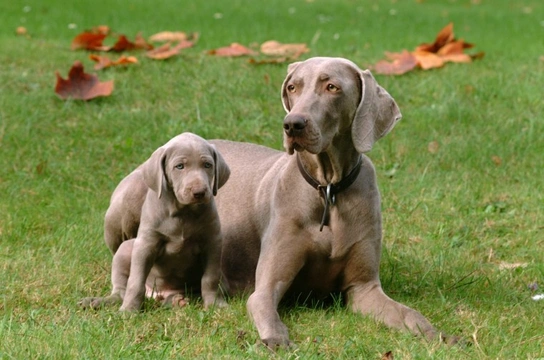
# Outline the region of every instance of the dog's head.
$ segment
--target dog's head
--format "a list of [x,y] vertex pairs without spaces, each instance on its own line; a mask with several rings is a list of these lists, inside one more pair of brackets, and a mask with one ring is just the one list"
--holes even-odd
[[154,152],[143,166],[144,181],[148,187],[157,193],[159,199],[166,193],[174,196],[178,203],[183,205],[203,203],[208,203],[218,190],[229,178],[230,170],[220,153],[216,151],[215,147],[202,138],[192,133],[184,133],[175,137]]
[[325,151],[337,135],[351,133],[352,142],[359,153],[368,152],[377,140],[387,134],[401,117],[400,111],[395,101],[375,80],[370,71],[360,69],[351,61],[341,58],[314,57],[302,62],[297,62],[289,65],[287,75],[282,86],[282,102],[287,114],[284,120],[284,145],[288,153],[305,150],[315,154]]

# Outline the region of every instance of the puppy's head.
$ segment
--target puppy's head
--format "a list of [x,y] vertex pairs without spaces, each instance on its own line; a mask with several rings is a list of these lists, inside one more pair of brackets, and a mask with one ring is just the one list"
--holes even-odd
[[158,198],[172,198],[182,205],[208,203],[218,190],[228,179],[230,171],[222,156],[216,151],[215,147],[202,138],[192,133],[184,133],[175,137],[163,146],[156,150],[143,166],[144,180],[148,187],[157,193]]

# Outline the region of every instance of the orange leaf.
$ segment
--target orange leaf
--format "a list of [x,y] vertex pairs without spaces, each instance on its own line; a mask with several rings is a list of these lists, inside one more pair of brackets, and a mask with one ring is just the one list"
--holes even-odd
[[16,28],[16,34],[19,35],[26,35],[27,33],[27,29],[24,27],[20,26]]
[[57,81],[55,88],[55,92],[61,99],[65,100],[69,98],[84,100],[89,100],[101,96],[110,96],[114,87],[113,80],[101,83],[96,75],[85,74],[83,66],[80,61],[75,61],[68,75],[68,79],[64,80],[57,71],[56,73]]
[[448,43],[454,40],[453,23],[450,23],[443,28],[438,34],[436,38],[434,43],[430,44],[422,44],[417,47],[415,51],[423,51],[428,52],[435,53],[441,48]]
[[83,32],[75,37],[72,42],[71,47],[72,50],[81,49],[91,50],[106,51],[110,48],[102,45],[102,43],[107,35],[101,33]]
[[464,49],[465,49],[473,47],[473,44],[467,43],[466,43],[462,40],[454,40],[440,48],[436,53],[441,56],[445,56],[455,54],[460,54],[464,53]]
[[108,35],[110,32],[110,30],[109,26],[105,25],[100,25],[92,28],[89,32],[97,34],[101,34]]
[[116,43],[111,47],[110,51],[120,52],[130,50],[136,49],[136,45],[128,40],[125,35],[120,35]]
[[123,55],[114,61],[110,60],[108,57],[91,54],[89,58],[97,63],[94,67],[95,70],[100,70],[104,68],[121,65],[126,65],[138,62],[136,57],[132,56],[127,57]]
[[135,42],[129,41],[126,36],[121,34],[118,39],[116,43],[108,50],[117,52],[128,51],[136,49],[143,49],[150,50],[154,47],[147,43],[140,33],[138,33],[135,38]]
[[188,35],[184,32],[178,32],[165,31],[152,35],[149,39],[149,41],[156,42],[172,42],[179,41],[188,40]]
[[411,54],[417,59],[417,63],[422,69],[427,70],[433,68],[442,67],[445,63],[443,59],[439,56],[433,53],[425,51],[415,51]]
[[154,46],[148,43],[142,36],[140,32],[136,35],[135,40],[135,42],[134,42],[136,49],[152,50],[154,47]]
[[309,48],[304,43],[290,44],[283,44],[279,42],[274,40],[264,42],[260,47],[260,50],[262,54],[270,56],[278,56],[293,57],[297,58],[304,53],[309,52]]
[[158,60],[163,60],[179,54],[181,50],[185,48],[191,47],[195,44],[190,41],[185,40],[180,42],[175,46],[173,48],[169,42],[161,46],[150,51],[146,52],[146,56],[153,59]]
[[393,61],[391,62],[384,60],[379,61],[373,68],[374,71],[379,74],[390,75],[400,75],[410,71],[415,68],[417,64],[417,60],[415,56],[411,53],[405,50],[401,53],[386,53],[387,57]]
[[233,43],[229,46],[216,49],[208,51],[208,54],[211,55],[226,57],[233,57],[249,55],[255,55],[256,52],[240,44],[236,43]]

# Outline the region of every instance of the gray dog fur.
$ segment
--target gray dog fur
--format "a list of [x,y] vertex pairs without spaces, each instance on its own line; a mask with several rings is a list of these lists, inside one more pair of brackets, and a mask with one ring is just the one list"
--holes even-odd
[[[285,153],[254,144],[215,140],[211,141],[223,155],[232,172],[230,179],[216,199],[224,236],[222,260],[222,268],[230,286],[230,293],[254,290],[247,301],[247,308],[258,330],[261,340],[270,347],[290,345],[288,330],[277,313],[278,304],[286,293],[301,293],[326,294],[336,291],[343,292],[351,309],[358,313],[372,316],[393,328],[404,329],[430,339],[437,339],[439,334],[426,318],[418,312],[391,299],[383,292],[379,278],[382,230],[380,199],[374,167],[368,157],[362,154],[370,150],[375,142],[389,132],[402,116],[396,102],[375,80],[368,70],[362,71],[353,62],[340,58],[318,58],[290,64],[282,89],[282,101],[287,114],[283,122]],[[323,185],[339,182],[353,169],[362,156],[361,171],[353,184],[336,195],[336,203],[330,207],[330,223],[319,231],[325,202],[318,191],[307,183],[297,167],[297,155],[308,173]]]
[[[379,278],[382,233],[380,197],[374,168],[369,158],[363,154],[371,149],[374,143],[389,132],[401,117],[396,101],[375,80],[368,70],[363,71],[347,59],[318,57],[291,64],[282,87],[282,101],[287,114],[284,120],[284,152],[253,144],[218,140],[210,141],[224,157],[232,173],[229,179],[216,198],[223,236],[221,266],[230,295],[253,291],[246,306],[258,330],[261,340],[270,347],[290,345],[288,331],[276,311],[280,300],[288,293],[326,295],[332,292],[343,292],[353,312],[371,316],[394,328],[406,330],[431,340],[441,335],[420,313],[391,299],[383,292]],[[124,211],[106,215],[105,239],[113,253],[124,240],[132,238],[138,226],[139,211],[146,191],[143,174],[137,173],[130,182],[131,192],[122,200],[111,200],[124,204]],[[308,173],[323,185],[339,183],[362,160],[361,169],[354,183],[336,196],[336,203],[331,206],[328,225],[319,231],[325,202],[318,191],[308,184],[297,167],[297,155]],[[453,343],[458,340],[441,336],[443,340]]]
[[80,305],[84,307],[97,308],[105,305],[122,303],[121,310],[134,311],[140,309],[145,296],[152,297],[162,301],[164,305],[181,306],[186,304],[185,288],[200,289],[205,307],[226,305],[220,287],[221,273],[220,269],[221,239],[220,223],[214,200],[217,189],[224,185],[230,174],[229,168],[214,146],[195,134],[184,133],[175,137],[154,152],[148,160],[119,183],[112,196],[105,220],[105,237],[106,243],[114,255],[112,265],[112,294],[106,297],[91,297],[81,300]]

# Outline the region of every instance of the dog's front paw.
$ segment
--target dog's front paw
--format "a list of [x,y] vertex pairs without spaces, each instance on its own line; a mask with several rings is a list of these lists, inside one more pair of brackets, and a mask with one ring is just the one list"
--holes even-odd
[[288,338],[278,337],[273,337],[275,338],[271,338],[261,339],[261,343],[271,350],[275,351],[279,349],[285,349],[294,348],[295,344],[291,342]]
[[222,297],[218,297],[210,300],[204,300],[204,307],[205,309],[209,309],[215,307],[219,308],[223,308],[228,306],[227,302]]

